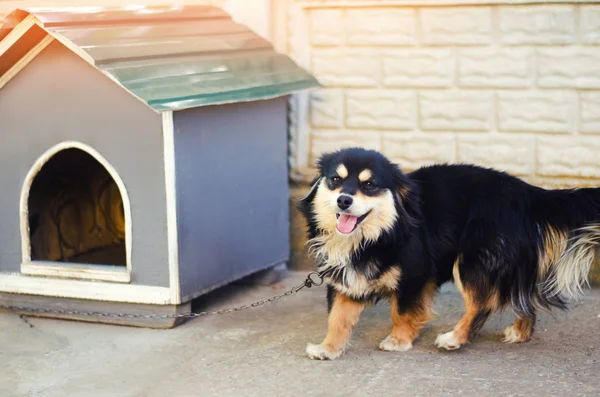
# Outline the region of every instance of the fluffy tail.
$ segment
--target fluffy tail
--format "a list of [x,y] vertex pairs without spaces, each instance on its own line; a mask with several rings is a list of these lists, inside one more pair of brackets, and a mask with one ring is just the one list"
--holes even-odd
[[542,275],[542,280],[540,292],[549,297],[554,297],[560,295],[572,299],[579,297],[583,292],[583,288],[588,286],[588,275],[595,260],[597,247],[600,245],[600,224],[593,225],[581,228],[575,231],[575,235],[565,242],[566,247],[558,257],[555,262],[548,267],[546,274]]
[[542,236],[540,247],[538,287],[542,300],[550,305],[557,306],[554,302],[562,302],[562,297],[571,299],[578,298],[583,292],[583,288],[588,286],[588,276],[596,257],[596,251],[600,243],[600,189],[594,188],[584,189],[545,191],[545,195],[534,203],[534,210]]

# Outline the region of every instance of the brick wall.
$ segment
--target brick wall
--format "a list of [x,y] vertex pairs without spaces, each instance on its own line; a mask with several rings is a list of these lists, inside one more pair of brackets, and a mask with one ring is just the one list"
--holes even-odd
[[381,150],[408,170],[435,162],[469,162],[503,169],[533,182],[548,186],[600,184],[600,6],[578,2],[567,4],[501,5],[469,5],[467,0],[458,6],[435,5],[433,0],[425,7],[414,6],[425,2],[390,1],[379,7],[378,1],[289,1],[289,54],[313,72],[326,87],[309,95],[307,123],[297,130],[293,146],[293,174],[300,179],[309,179],[314,173],[314,161],[323,152],[353,144]]

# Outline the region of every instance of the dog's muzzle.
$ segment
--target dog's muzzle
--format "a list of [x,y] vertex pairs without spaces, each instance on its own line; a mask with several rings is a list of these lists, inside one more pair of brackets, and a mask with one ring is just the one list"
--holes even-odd
[[342,210],[346,210],[351,206],[353,202],[353,198],[347,195],[340,195],[337,199],[337,203],[338,207]]
[[336,228],[340,233],[344,234],[348,234],[352,233],[363,220],[368,216],[371,211],[370,211],[361,216],[357,216],[345,213],[336,213],[337,221]]

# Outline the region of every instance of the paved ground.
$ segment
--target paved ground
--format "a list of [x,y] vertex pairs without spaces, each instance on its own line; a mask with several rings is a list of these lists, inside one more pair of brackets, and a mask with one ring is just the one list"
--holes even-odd
[[[493,317],[473,344],[458,352],[439,352],[433,345],[436,334],[450,329],[461,313],[463,303],[453,288],[444,289],[437,300],[436,309],[441,314],[422,334],[414,349],[405,353],[380,352],[375,348],[390,328],[386,304],[365,311],[354,335],[352,347],[341,359],[331,362],[310,361],[303,353],[306,342],[320,342],[326,327],[324,292],[322,288],[303,291],[296,296],[260,308],[234,314],[194,320],[172,330],[155,330],[33,318],[24,320],[15,315],[0,313],[0,396],[342,396],[388,395],[435,396],[457,395],[498,396],[600,396],[600,290],[590,291],[585,299],[568,313],[541,317],[534,340],[525,344],[507,345],[500,343],[502,329],[513,321],[508,313]],[[294,272],[283,284],[276,287],[245,288],[233,287],[212,296],[209,308],[221,307],[269,296],[301,281],[304,274]]]

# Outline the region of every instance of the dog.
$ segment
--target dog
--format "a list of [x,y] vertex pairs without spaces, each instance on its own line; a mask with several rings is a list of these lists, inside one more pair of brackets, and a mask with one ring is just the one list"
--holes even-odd
[[439,349],[455,350],[471,342],[491,314],[511,306],[516,318],[513,325],[504,330],[504,343],[524,342],[532,338],[537,310],[567,309],[568,299],[579,295],[586,283],[600,237],[600,189],[544,190],[501,171],[465,164],[441,164],[428,166],[406,173],[379,152],[360,148],[349,148],[323,155],[318,162],[318,175],[312,183],[309,192],[299,203],[299,208],[307,221],[309,250],[327,284],[328,332],[321,344],[307,344],[306,352],[311,359],[332,360],[343,355],[353,329],[366,305],[385,299],[390,301],[392,326],[391,332],[378,346],[383,351],[408,351],[422,328],[432,317],[432,302],[441,284],[453,281],[464,299],[465,313],[452,331],[438,335],[435,344]]

